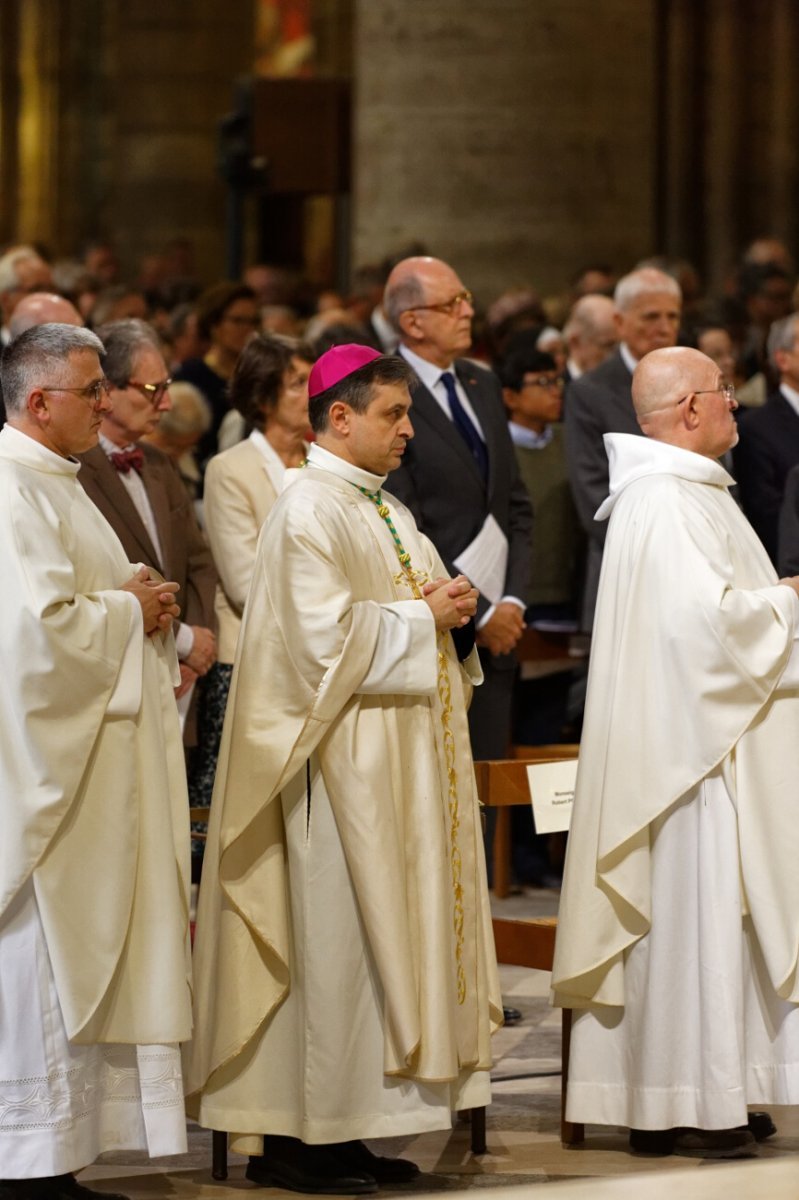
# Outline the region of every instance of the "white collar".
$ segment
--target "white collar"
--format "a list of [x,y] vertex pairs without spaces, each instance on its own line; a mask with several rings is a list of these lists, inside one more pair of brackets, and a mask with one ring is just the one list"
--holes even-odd
[[77,476],[81,463],[74,457],[64,457],[29,435],[7,423],[0,431],[0,456],[9,458],[13,461],[48,473]]
[[99,434],[99,443],[106,455],[110,458],[112,454],[125,452],[137,448],[137,444],[132,442],[128,443],[124,446],[120,446],[116,444],[100,431]]
[[430,391],[439,383],[444,372],[449,371],[454,374],[454,368],[453,364],[443,368],[422,358],[411,350],[404,344],[400,344],[398,351],[414,370],[423,385]]
[[323,448],[317,443],[313,443],[309,449],[307,460],[308,466],[326,471],[357,487],[363,487],[372,492],[379,490],[385,482],[386,476],[375,475],[353,464]]
[[279,467],[281,471],[285,470],[285,464],[277,452],[262,432],[257,429],[253,429],[249,435],[249,439],[255,448],[260,452],[270,465]]
[[650,475],[673,475],[690,481],[724,487],[730,487],[735,481],[716,460],[670,444],[634,434],[610,433],[603,438],[609,462],[610,492],[595,514],[595,520],[604,520],[609,516],[621,492],[632,482]]
[[553,430],[551,425],[546,425],[540,433],[511,421],[508,426],[512,442],[517,446],[537,450],[543,449],[551,443],[553,436]]
[[628,370],[633,374],[640,360],[633,355],[626,343],[622,342],[619,345],[619,351],[623,361]]

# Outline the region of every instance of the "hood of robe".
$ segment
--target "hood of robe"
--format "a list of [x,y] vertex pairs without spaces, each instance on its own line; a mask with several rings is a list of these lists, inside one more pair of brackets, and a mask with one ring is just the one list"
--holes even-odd
[[735,481],[718,461],[682,448],[646,437],[621,433],[608,433],[603,438],[609,463],[609,494],[595,514],[596,521],[608,519],[620,495],[629,484],[645,476],[661,474],[675,475],[689,481],[727,487],[734,485]]

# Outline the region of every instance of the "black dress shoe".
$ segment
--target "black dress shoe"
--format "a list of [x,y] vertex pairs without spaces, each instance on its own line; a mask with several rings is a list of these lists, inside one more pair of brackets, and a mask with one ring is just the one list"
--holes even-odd
[[687,1156],[707,1158],[735,1158],[756,1156],[757,1146],[754,1136],[747,1127],[717,1130],[706,1130],[691,1128],[683,1128],[675,1130],[674,1153]]
[[57,1176],[48,1181],[48,1188],[44,1195],[50,1200],[129,1200],[126,1196],[118,1193],[98,1192],[79,1183],[72,1173]]
[[328,1147],[345,1167],[366,1173],[374,1178],[378,1184],[407,1182],[415,1178],[419,1173],[419,1167],[409,1160],[375,1155],[360,1139],[337,1144]]
[[757,1142],[761,1142],[777,1133],[777,1128],[770,1114],[766,1111],[753,1111],[748,1114],[748,1121],[746,1126]]
[[521,1011],[513,1007],[503,1006],[503,1012],[504,1024],[508,1026],[516,1024],[522,1020],[522,1015]]
[[643,1130],[631,1128],[629,1135],[629,1142],[631,1153],[655,1156],[665,1156],[673,1153],[675,1133],[675,1129],[657,1130]]
[[88,1188],[78,1182],[73,1174],[69,1173],[56,1176],[42,1177],[20,1180],[0,1180],[0,1200],[129,1200],[125,1196],[116,1193],[98,1192]]
[[51,1182],[49,1178],[41,1179],[21,1179],[13,1180],[0,1179],[0,1200],[44,1200],[45,1194],[42,1190],[42,1186]]
[[374,1176],[366,1172],[347,1167],[337,1157],[329,1145],[308,1145],[298,1139],[275,1135],[264,1136],[264,1156],[250,1156],[245,1175],[248,1180],[267,1187],[281,1187],[285,1189],[305,1193],[329,1195],[365,1195],[377,1192],[378,1184]]

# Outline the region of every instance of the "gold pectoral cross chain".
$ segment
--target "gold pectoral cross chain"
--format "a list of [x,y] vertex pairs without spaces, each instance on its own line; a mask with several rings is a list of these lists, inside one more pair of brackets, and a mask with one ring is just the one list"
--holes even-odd
[[[448,807],[450,819],[450,855],[453,898],[453,924],[457,977],[457,994],[459,1006],[465,1002],[466,994],[465,972],[463,963],[464,921],[462,874],[462,862],[458,839],[460,823],[454,737],[451,726],[452,703],[445,633],[438,633],[437,688],[440,701],[443,744],[448,786]],[[402,570],[392,578],[395,585],[408,584],[415,599],[423,599],[422,584],[429,581],[429,574],[413,569],[409,553],[405,550],[391,516],[389,508],[383,501],[381,491],[372,492],[359,485],[352,485],[377,506],[378,513],[391,534]]]

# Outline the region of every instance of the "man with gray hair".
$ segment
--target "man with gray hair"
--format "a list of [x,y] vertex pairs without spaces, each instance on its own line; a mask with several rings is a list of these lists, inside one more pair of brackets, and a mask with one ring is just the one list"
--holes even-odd
[[693,349],[674,347],[650,351],[634,371],[633,398],[643,437],[615,432],[604,437],[610,464],[610,494],[596,515],[609,523],[594,632],[586,709],[552,977],[555,1003],[577,1010],[572,1030],[566,1116],[572,1122],[630,1126],[633,1152],[723,1156],[749,1153],[776,1130],[767,1112],[747,1113],[747,1105],[799,1103],[799,873],[799,824],[796,820],[799,704],[799,577],[779,580],[767,554],[728,491],[733,480],[717,460],[737,441],[734,392],[713,360]]
[[411,510],[421,530],[431,539],[453,575],[463,571],[480,590],[476,619],[477,639],[485,680],[471,703],[469,719],[473,753],[476,759],[504,758],[510,739],[512,689],[516,660],[514,649],[524,630],[525,597],[530,566],[531,504],[520,475],[508,429],[500,382],[492,372],[465,357],[472,342],[473,298],[451,265],[433,257],[418,256],[399,261],[388,278],[383,305],[400,338],[398,353],[413,369],[419,381],[412,387],[414,436],[399,468],[390,476],[389,487]]
[[0,598],[0,737],[0,1080],[0,1194],[4,1200],[90,1200],[94,1196],[73,1175],[106,1150],[142,1148],[157,1156],[186,1150],[178,1043],[190,1037],[187,799],[177,716],[170,691],[178,667],[171,632],[177,586],[130,562],[113,532],[78,483],[78,455],[92,448],[109,405],[98,337],[84,329],[48,324],[24,332],[5,350],[0,371],[9,418],[0,435],[0,552],[5,576]]
[[[99,431],[99,443],[81,456],[80,482],[117,534],[128,556],[178,581],[183,599],[184,619],[176,626],[175,639],[181,666],[180,698],[188,696],[198,677],[206,674],[216,658],[214,599],[217,577],[209,550],[176,467],[163,452],[139,440],[157,426],[162,413],[170,409],[168,372],[155,332],[145,322],[131,319],[109,323],[97,331],[104,346],[103,365],[110,384],[109,401]],[[186,721],[186,744],[194,745],[194,721]]]
[[799,463],[799,313],[795,312],[771,325],[768,340],[768,353],[770,362],[779,376],[779,387],[768,396],[766,404],[743,414],[740,423],[740,441],[734,453],[735,473],[739,484],[743,509],[775,564],[778,560],[778,525],[789,471]]
[[630,273],[619,280],[614,293],[615,321],[620,343],[618,349],[606,360],[570,385],[565,407],[565,438],[571,485],[579,518],[589,538],[582,620],[584,628],[591,630],[605,535],[605,525],[594,520],[594,514],[608,494],[608,463],[602,437],[610,432],[640,434],[631,398],[632,375],[637,363],[654,349],[675,346],[682,312],[680,287],[672,277],[654,268],[643,268]]

